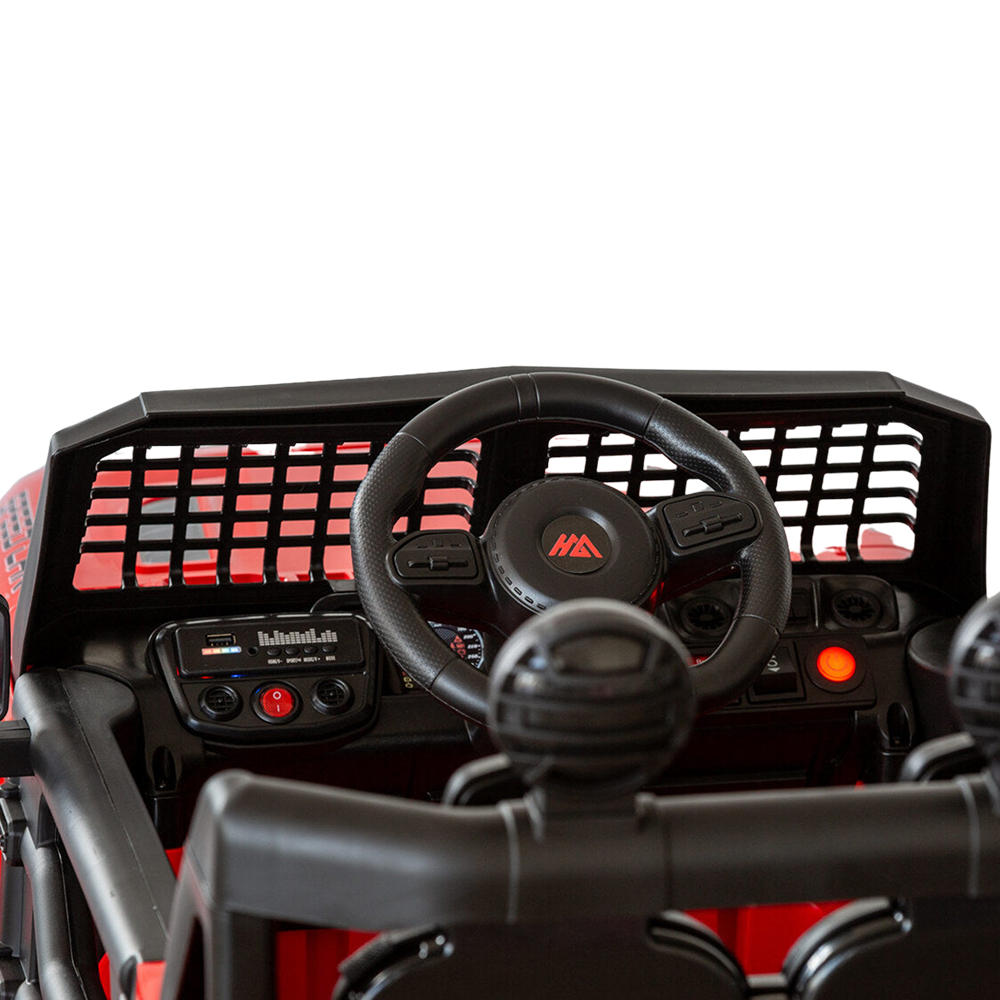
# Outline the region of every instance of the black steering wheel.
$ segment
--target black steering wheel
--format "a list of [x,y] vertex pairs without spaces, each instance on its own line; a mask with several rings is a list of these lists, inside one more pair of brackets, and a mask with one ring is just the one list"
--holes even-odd
[[[460,390],[434,403],[406,424],[383,449],[357,491],[350,522],[353,565],[360,600],[374,629],[398,665],[445,705],[478,723],[486,718],[487,677],[444,645],[425,620],[424,611],[452,609],[457,616],[490,623],[505,632],[554,603],[576,597],[611,597],[649,608],[734,564],[741,570],[741,599],[731,626],[715,653],[692,669],[692,680],[700,714],[728,703],[757,679],[787,621],[791,589],[790,556],[781,520],[757,472],[735,444],[691,412],[647,390],[610,379],[575,373],[542,372],[494,379]],[[438,459],[465,441],[501,426],[544,421],[590,424],[626,433],[649,444],[687,471],[717,486],[720,490],[664,500],[647,513],[629,497],[601,483],[581,477],[548,476],[518,489],[499,505],[481,539],[463,531],[419,531],[397,541],[391,529],[422,492],[426,475]]]

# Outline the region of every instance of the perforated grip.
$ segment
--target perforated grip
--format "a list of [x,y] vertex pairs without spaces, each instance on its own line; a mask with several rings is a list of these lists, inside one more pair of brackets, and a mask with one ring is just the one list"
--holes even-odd
[[[423,444],[405,432],[400,432],[388,444],[373,464],[354,500],[350,519],[352,558],[359,596],[371,623],[393,659],[423,686],[442,701],[476,721],[484,721],[486,706],[486,677],[476,673],[439,640],[405,593],[391,581],[386,568],[386,554],[393,545],[392,526],[418,497],[433,461]],[[454,676],[464,676],[471,673],[461,691],[456,691]]]
[[684,469],[715,484],[719,489],[744,496],[755,503],[763,521],[760,535],[740,552],[737,559],[742,581],[740,602],[729,632],[715,653],[694,670],[695,689],[701,713],[722,706],[740,694],[760,671],[752,666],[771,653],[787,622],[792,583],[790,555],[781,519],[757,472],[736,444],[710,425],[671,401],[662,400],[650,420],[645,439]]

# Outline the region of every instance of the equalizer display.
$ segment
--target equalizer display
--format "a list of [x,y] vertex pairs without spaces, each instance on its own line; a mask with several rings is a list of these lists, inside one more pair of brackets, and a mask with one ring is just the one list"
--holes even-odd
[[178,677],[235,676],[270,673],[286,668],[304,669],[323,668],[337,672],[364,668],[365,663],[358,620],[351,614],[268,616],[257,618],[214,619],[210,626],[190,624],[177,627],[174,634]]

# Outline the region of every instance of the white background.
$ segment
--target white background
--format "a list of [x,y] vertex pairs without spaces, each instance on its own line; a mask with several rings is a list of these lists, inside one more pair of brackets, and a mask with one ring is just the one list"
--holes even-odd
[[[673,368],[880,369],[966,400],[1000,427],[996,340],[1000,319],[1000,9],[993,3],[439,4],[141,4],[3,5],[0,24],[0,491],[44,460],[49,433],[147,389],[290,381],[511,364]],[[990,581],[1000,587],[1000,543],[993,542]]]

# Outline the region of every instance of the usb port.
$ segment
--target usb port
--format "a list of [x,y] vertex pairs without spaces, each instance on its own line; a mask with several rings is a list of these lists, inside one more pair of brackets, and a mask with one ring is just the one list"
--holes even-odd
[[206,635],[205,640],[207,646],[212,647],[228,647],[236,645],[236,638],[234,633],[213,633]]

